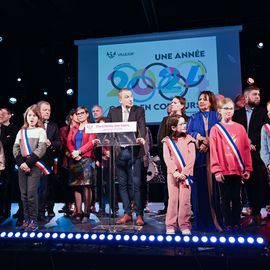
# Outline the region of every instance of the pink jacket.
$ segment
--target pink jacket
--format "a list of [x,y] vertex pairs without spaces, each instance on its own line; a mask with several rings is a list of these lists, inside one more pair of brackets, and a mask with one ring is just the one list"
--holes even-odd
[[[216,125],[211,128],[210,134],[210,164],[211,172],[215,174],[221,173],[224,175],[230,175],[234,174],[238,175],[242,175],[241,169],[236,160],[236,158],[229,146],[227,144],[224,138],[219,130]],[[249,172],[253,170],[252,167],[252,161],[251,157],[249,140],[245,128],[241,124],[234,122],[231,124],[222,124],[228,132],[232,138],[240,153],[242,159],[245,165],[245,170]]]
[[[182,173],[187,176],[193,176],[193,169],[195,161],[195,157],[196,153],[195,148],[195,139],[193,138],[189,135],[185,136],[187,137],[182,137],[178,138],[176,144],[184,160],[186,165],[183,170]],[[175,159],[167,145],[168,144],[163,141],[163,155],[167,168],[167,172],[168,174],[172,174],[178,169],[176,163]]]

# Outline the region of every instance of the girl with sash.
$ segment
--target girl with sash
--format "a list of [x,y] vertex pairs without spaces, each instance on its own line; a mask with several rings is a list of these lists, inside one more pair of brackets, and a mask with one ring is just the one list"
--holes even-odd
[[231,121],[234,113],[234,102],[229,98],[224,98],[219,101],[218,106],[218,111],[222,121],[212,127],[209,138],[211,147],[210,149],[211,171],[214,174],[220,190],[220,201],[224,224],[227,231],[234,229],[238,229],[240,225],[241,205],[241,192],[242,179],[248,179],[252,170],[252,163],[250,151],[250,143],[245,128],[241,124]]
[[166,234],[174,234],[177,229],[177,223],[178,221],[179,228],[183,235],[191,235],[191,224],[190,220],[191,214],[191,185],[193,182],[193,168],[195,160],[195,141],[191,136],[186,134],[186,121],[184,117],[179,115],[169,116],[167,123],[168,136],[163,139],[163,155],[167,168],[167,181],[169,196],[168,207],[166,217]]
[[21,198],[23,206],[24,220],[21,229],[34,231],[38,229],[38,226],[36,222],[38,213],[38,185],[41,174],[49,174],[50,171],[40,160],[46,151],[46,144],[47,138],[45,129],[42,120],[40,112],[37,105],[32,105],[26,110],[24,118],[24,125],[17,134],[13,148],[13,153],[16,163],[19,166],[18,175]]
[[216,110],[216,104],[215,95],[210,91],[204,91],[200,93],[198,100],[199,112],[190,116],[187,126],[187,133],[191,135],[196,141],[196,159],[194,167],[194,183],[192,187],[192,203],[194,215],[194,219],[193,230],[208,231],[222,231],[222,218],[220,208],[218,190],[216,186],[216,182],[210,170],[210,153],[209,148],[210,148],[208,136],[213,125],[215,125],[219,120]]

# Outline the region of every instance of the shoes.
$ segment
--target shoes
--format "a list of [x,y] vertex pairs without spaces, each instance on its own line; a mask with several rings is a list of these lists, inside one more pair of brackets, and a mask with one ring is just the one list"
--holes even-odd
[[105,211],[103,210],[99,210],[97,214],[97,217],[101,218],[99,217],[105,217]]
[[25,230],[30,231],[34,231],[38,230],[39,226],[38,225],[35,221],[36,220],[31,220],[31,221],[28,225]]
[[84,224],[89,222],[90,213],[85,213],[84,212],[83,217],[81,221],[82,224]]
[[132,221],[132,217],[126,214],[124,214],[124,216],[118,220],[117,219],[116,224],[124,224]]
[[191,231],[189,229],[185,229],[181,231],[182,233],[182,235],[191,235]]
[[22,221],[22,225],[20,227],[19,225],[19,230],[26,230],[26,229],[28,226],[30,222],[30,220],[29,219],[25,219]]
[[167,229],[166,232],[166,234],[169,234],[174,235],[175,234],[175,230],[173,229]]
[[51,211],[48,211],[48,217],[55,217],[55,214],[53,210],[49,210]]
[[143,216],[139,215],[137,217],[136,225],[139,226],[144,226],[144,223]]
[[76,223],[80,223],[81,222],[83,217],[83,213],[77,213],[75,217],[75,221]]
[[165,208],[161,210],[158,210],[157,214],[159,215],[163,215],[167,213],[167,209]]

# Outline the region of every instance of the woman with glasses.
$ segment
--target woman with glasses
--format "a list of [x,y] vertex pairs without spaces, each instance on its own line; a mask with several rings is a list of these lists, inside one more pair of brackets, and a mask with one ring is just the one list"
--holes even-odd
[[[92,192],[91,188],[95,183],[95,171],[93,145],[92,140],[96,139],[96,134],[85,133],[85,126],[89,121],[90,115],[86,107],[81,106],[76,109],[77,120],[80,124],[76,125],[70,130],[67,141],[67,148],[71,155],[70,168],[70,184],[75,190],[75,199],[76,213],[75,221],[85,223],[89,221],[90,213],[90,207],[92,196]],[[82,212],[82,202],[84,202],[84,212]]]
[[218,106],[218,111],[220,115],[221,121],[212,127],[209,138],[211,147],[210,150],[211,172],[214,174],[220,190],[220,200],[223,219],[226,231],[237,230],[240,226],[241,202],[241,192],[242,179],[248,179],[252,170],[252,164],[249,139],[245,129],[241,124],[232,121],[235,107],[233,101],[229,98],[224,98],[219,101]]
[[194,183],[192,186],[192,203],[194,215],[194,222],[193,229],[203,231],[223,231],[221,224],[222,220],[220,210],[220,208],[216,186],[216,182],[210,170],[209,134],[211,129],[219,120],[216,110],[216,104],[215,95],[210,91],[202,91],[199,96],[198,99],[199,112],[190,116],[187,126],[187,133],[191,135],[196,141],[196,159],[194,167]]

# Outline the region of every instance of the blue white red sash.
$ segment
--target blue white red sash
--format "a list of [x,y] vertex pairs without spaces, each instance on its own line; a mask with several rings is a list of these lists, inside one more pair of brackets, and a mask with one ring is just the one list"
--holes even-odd
[[270,138],[270,124],[266,123],[268,124],[264,124],[264,126]]
[[[27,129],[21,129],[21,133],[22,145],[25,152],[27,158],[30,158],[31,153],[31,149],[29,143],[27,133]],[[35,164],[36,166],[40,168],[45,175],[51,174],[51,170],[47,168],[45,164],[41,161],[37,161]]]
[[[173,140],[173,139],[167,136],[167,137],[164,138],[166,143],[172,154],[175,159],[177,167],[180,173],[181,173],[186,165],[182,155],[181,154],[179,149],[176,144]],[[193,178],[192,176],[187,176],[189,177],[185,180],[185,184],[187,185],[189,185],[193,184]]]
[[221,123],[217,123],[216,125],[219,130],[232,151],[237,161],[237,162],[241,169],[243,174],[245,171],[245,165],[243,161],[240,153],[239,150],[234,142],[232,138],[228,132],[225,128]]

